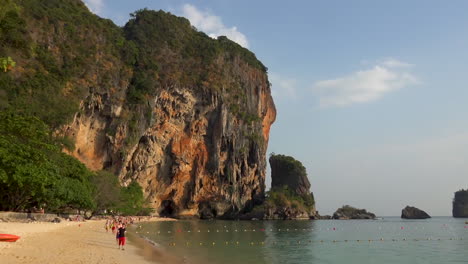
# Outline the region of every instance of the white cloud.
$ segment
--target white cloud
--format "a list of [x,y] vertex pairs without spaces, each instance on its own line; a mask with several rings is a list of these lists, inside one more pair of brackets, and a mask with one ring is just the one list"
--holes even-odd
[[392,59],[387,59],[369,69],[355,72],[346,76],[328,80],[319,81],[314,84],[313,91],[319,96],[319,102],[321,107],[342,107],[357,103],[363,103],[378,100],[387,93],[418,83],[417,78],[410,72],[411,64]]
[[295,99],[296,97],[296,80],[292,79],[286,78],[277,74],[271,73],[269,75],[269,79],[272,84],[271,91],[272,89],[272,95],[276,102],[277,101],[284,99]]
[[220,17],[213,15],[206,11],[202,11],[198,10],[195,6],[189,4],[185,4],[182,11],[182,15],[188,19],[194,27],[204,32],[208,35],[213,38],[220,36],[226,36],[231,40],[248,49],[248,41],[245,35],[238,31],[236,27],[231,27],[229,28],[224,25]]
[[98,14],[102,11],[102,9],[104,6],[104,0],[83,0],[88,8],[93,12],[93,13]]
[[387,58],[389,59],[384,60],[381,64],[387,67],[392,68],[408,68],[413,66],[414,65],[405,62],[399,61],[395,59],[391,58]]

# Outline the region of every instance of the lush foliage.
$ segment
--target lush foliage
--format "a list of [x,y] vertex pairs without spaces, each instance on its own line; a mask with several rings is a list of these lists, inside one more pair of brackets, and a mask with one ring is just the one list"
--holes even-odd
[[95,188],[93,193],[93,197],[96,203],[96,207],[93,213],[110,213],[128,215],[149,215],[152,211],[147,205],[141,186],[137,182],[133,181],[126,187],[120,185],[117,176],[107,171],[98,171],[91,180]]
[[84,209],[90,209],[94,207],[94,202],[91,196],[92,187],[89,181],[92,174],[84,165],[75,159],[61,152],[60,147],[50,135],[48,127],[41,121],[34,117],[17,114],[10,112],[0,112],[0,210],[22,210],[34,207],[44,207],[50,211],[62,210],[67,208]]
[[121,194],[119,207],[117,208],[118,212],[124,215],[148,215],[153,211],[147,205],[144,198],[142,188],[137,182],[133,181],[126,187],[122,187],[120,195]]
[[79,161],[61,151],[62,147],[59,140],[51,136],[49,128],[41,121],[35,117],[27,116],[3,110],[0,114],[0,210],[11,210],[15,211],[26,210],[34,207],[38,208],[42,207],[51,212],[61,211],[69,209],[89,210],[100,212],[106,209],[119,213],[130,215],[151,213],[146,205],[142,190],[138,183],[133,182],[127,187],[120,187],[117,177],[109,172],[103,171],[96,173],[91,172]]
[[301,162],[297,160],[290,156],[279,154],[271,153],[270,158],[269,157],[270,163],[274,163],[281,164],[281,169],[289,174],[294,175],[298,175],[296,176],[301,177],[303,176],[307,177],[306,169]]
[[[79,104],[90,87],[83,77],[93,64],[96,68],[101,66],[96,60],[97,47],[108,56],[120,56],[120,48],[113,44],[122,38],[122,30],[107,20],[101,19],[87,11],[82,1],[73,1],[51,0],[46,1],[28,0],[0,0],[0,5],[3,9],[0,13],[0,57],[7,59],[0,62],[3,71],[10,69],[16,65],[16,70],[0,75],[0,96],[6,97],[6,103],[2,104],[0,108],[10,106],[37,117],[53,128],[68,122],[79,109]],[[105,39],[103,43],[97,43],[99,38]],[[8,57],[15,58],[10,60],[8,62]],[[93,76],[86,76],[89,80]]]
[[288,186],[283,186],[283,188],[276,188],[272,189],[266,193],[266,197],[265,204],[266,207],[285,208],[287,207],[295,209],[299,209],[304,210],[308,212],[314,208],[315,203],[314,198],[312,193],[305,195],[297,195],[294,191],[289,189]]
[[93,197],[96,203],[95,213],[102,213],[108,210],[115,210],[118,206],[120,202],[120,192],[121,188],[117,176],[107,171],[99,171],[92,177],[91,182],[95,188],[93,192]]
[[0,57],[0,68],[3,69],[4,72],[6,72],[14,67],[15,67],[16,63],[11,57]]

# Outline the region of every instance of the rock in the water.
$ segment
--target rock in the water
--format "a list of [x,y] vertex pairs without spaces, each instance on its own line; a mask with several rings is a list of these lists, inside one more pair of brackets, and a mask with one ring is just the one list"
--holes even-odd
[[346,220],[351,219],[375,219],[376,217],[374,213],[368,212],[364,209],[358,209],[348,205],[346,205],[336,210],[332,217],[334,219]]
[[407,206],[402,210],[401,218],[408,219],[424,219],[431,218],[426,212],[419,209],[415,207]]
[[263,206],[264,219],[316,219],[315,203],[313,195],[310,191],[310,183],[307,176],[306,170],[302,163],[289,156],[272,154],[269,160],[271,168],[272,182],[271,190],[268,193],[267,198]]
[[468,217],[468,190],[462,190],[456,192],[455,195],[453,202],[453,217]]

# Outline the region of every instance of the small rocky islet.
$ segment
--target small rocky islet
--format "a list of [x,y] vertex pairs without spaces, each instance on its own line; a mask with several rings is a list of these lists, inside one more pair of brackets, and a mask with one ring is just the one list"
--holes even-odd
[[402,210],[401,218],[406,219],[423,219],[432,218],[426,212],[415,207],[407,206]]
[[376,215],[373,213],[369,212],[365,209],[360,209],[347,205],[344,206],[340,208],[333,214],[332,219],[344,220],[355,219],[376,219]]

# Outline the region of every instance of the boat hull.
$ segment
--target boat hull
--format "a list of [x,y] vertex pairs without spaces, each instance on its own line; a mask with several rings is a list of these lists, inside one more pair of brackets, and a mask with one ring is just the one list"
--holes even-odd
[[21,237],[19,236],[9,234],[0,234],[0,242],[15,242]]

